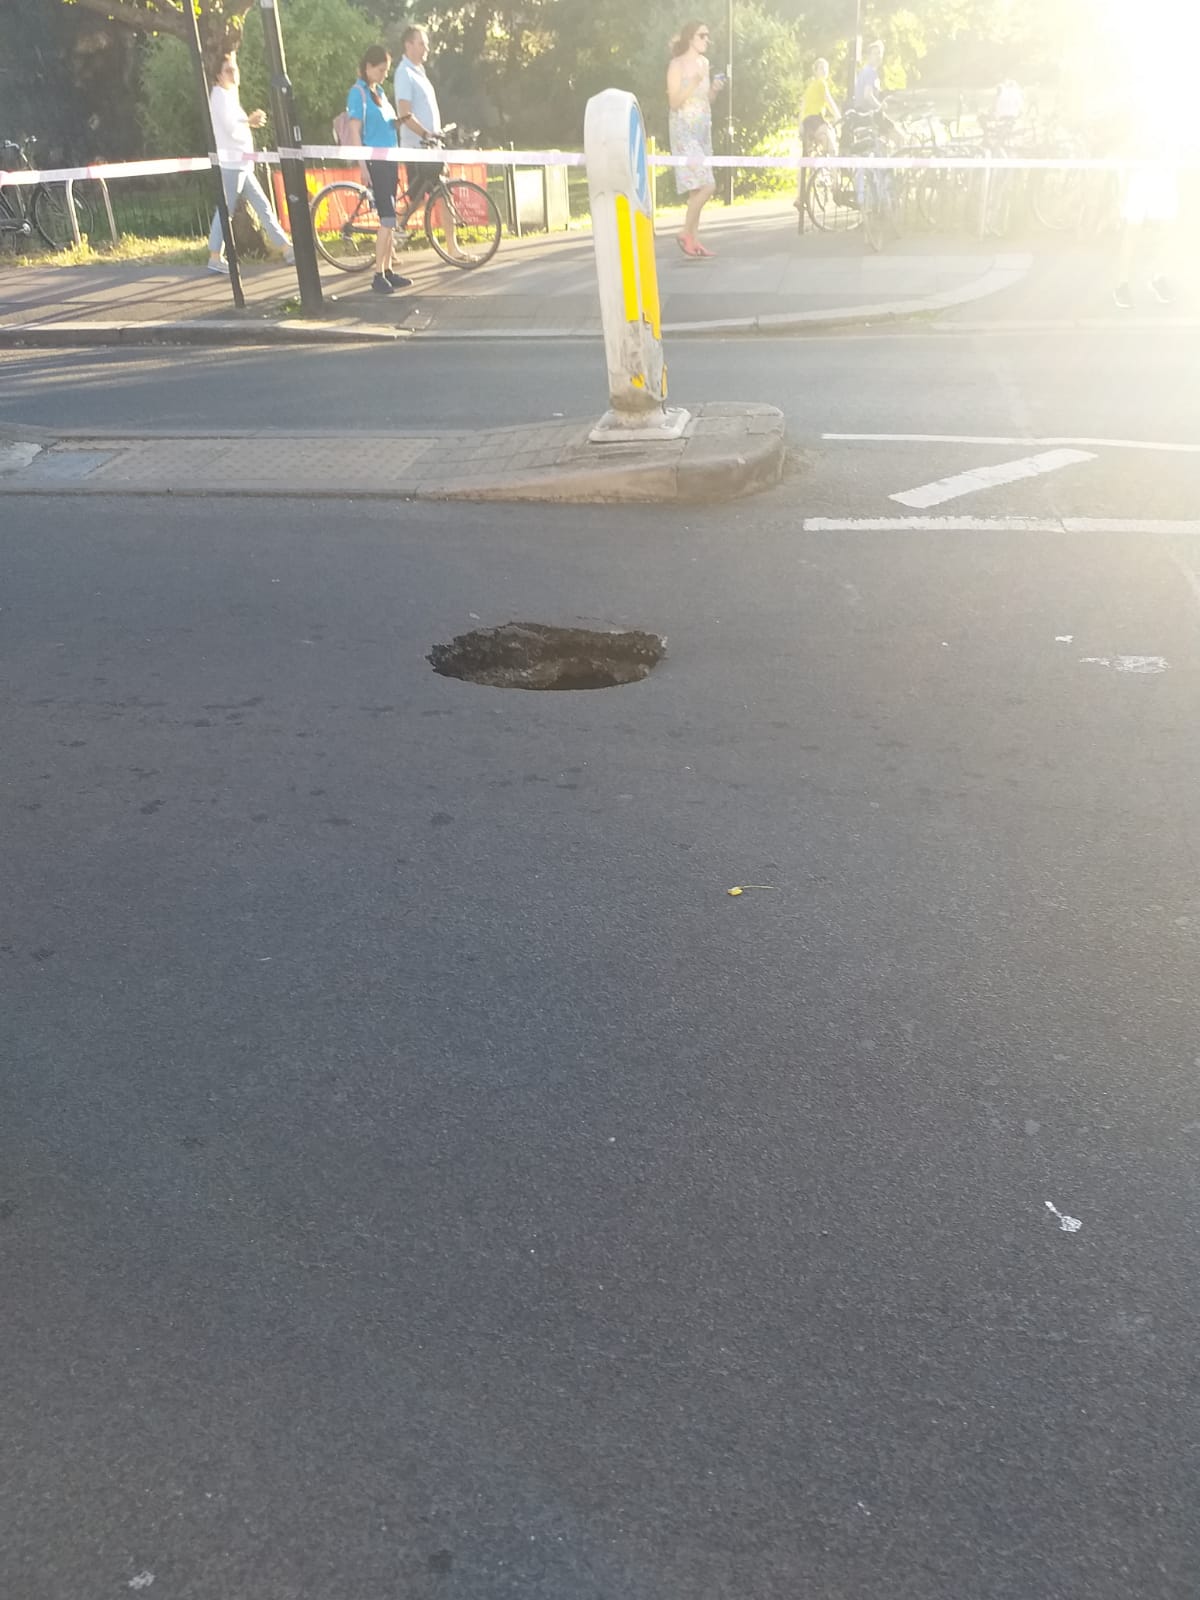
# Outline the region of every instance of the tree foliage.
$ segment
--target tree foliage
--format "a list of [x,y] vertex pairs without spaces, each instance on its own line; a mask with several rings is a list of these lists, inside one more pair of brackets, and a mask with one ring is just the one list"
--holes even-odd
[[164,35],[191,44],[193,34],[187,6],[194,4],[206,69],[211,75],[223,54],[238,50],[243,36],[246,16],[256,0],[63,0],[67,4],[105,19],[111,26],[147,35]]
[[[311,143],[330,143],[332,117],[343,108],[363,51],[379,37],[375,22],[349,0],[287,0],[285,15],[287,71],[294,85],[303,135]],[[207,150],[212,142],[204,107],[196,89],[195,68],[188,48],[176,37],[159,35],[148,44],[142,72],[140,115],[149,150],[176,154]],[[242,103],[247,110],[260,107],[270,112],[269,72],[264,56],[263,29],[251,17],[238,52]],[[259,142],[270,142],[273,133],[268,126]]]
[[[501,4],[459,0],[425,11],[420,0],[278,0],[291,75],[306,136],[324,140],[364,43],[382,39],[398,57],[402,27],[414,19],[427,21],[433,48],[430,70],[446,118],[481,128],[488,139],[521,145],[578,146],[586,98],[613,84],[637,92],[652,133],[666,135],[665,76],[669,39],[687,15],[705,11],[668,0],[509,0]],[[885,81],[890,86],[985,87],[1004,76],[1047,81],[1076,49],[1088,0],[867,0],[863,35],[886,42]],[[734,117],[738,145],[747,150],[795,123],[801,83],[817,54],[831,60],[837,92],[844,95],[850,70],[854,0],[735,0]],[[152,35],[143,78],[143,122],[154,153],[202,142],[198,113],[189,139],[181,137],[195,89],[187,87],[180,49],[190,31],[183,0],[63,0],[116,28]],[[247,103],[266,101],[259,29],[248,16],[254,0],[195,0],[209,62],[245,37],[240,54]],[[714,66],[729,60],[724,3],[709,12]],[[716,102],[716,121],[724,124],[724,102]]]

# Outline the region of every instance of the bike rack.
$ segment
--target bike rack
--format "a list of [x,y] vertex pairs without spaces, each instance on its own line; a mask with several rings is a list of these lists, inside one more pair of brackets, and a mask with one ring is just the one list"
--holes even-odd
[[[92,181],[98,182],[101,191],[112,244],[119,243],[119,235],[116,225],[111,203],[111,198],[106,180],[102,176]],[[66,190],[68,215],[74,243],[77,248],[82,247],[82,240],[79,230],[73,194],[75,179],[66,179]]]

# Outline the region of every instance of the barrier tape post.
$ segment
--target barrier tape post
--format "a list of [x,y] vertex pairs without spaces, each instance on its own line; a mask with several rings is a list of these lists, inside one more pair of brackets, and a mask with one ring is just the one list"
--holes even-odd
[[275,0],[260,0],[267,60],[270,68],[270,99],[278,143],[291,239],[303,311],[310,316],[319,316],[325,308],[311,217],[305,164],[300,152],[301,136],[291,83],[287,73],[281,29]]
[[607,362],[610,408],[588,436],[593,443],[678,439],[689,420],[689,412],[664,407],[667,392],[645,132],[639,105],[632,93],[610,88],[588,100],[585,113],[584,144],[601,314]]

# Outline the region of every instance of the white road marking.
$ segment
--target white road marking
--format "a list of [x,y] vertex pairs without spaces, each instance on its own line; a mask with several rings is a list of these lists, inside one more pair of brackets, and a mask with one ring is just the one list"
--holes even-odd
[[1045,1200],[1045,1207],[1059,1219],[1059,1226],[1062,1231],[1074,1233],[1081,1229],[1082,1223],[1079,1219],[1062,1214],[1051,1201]]
[[844,518],[810,517],[802,521],[803,532],[955,532],[1068,534],[1077,533],[1128,533],[1200,536],[1200,520],[1169,519],[1012,516],[987,518],[965,515],[905,517],[854,517]]
[[1065,643],[1069,644],[1073,642],[1073,635],[1063,635],[1061,636],[1055,636],[1055,642]]
[[0,475],[18,472],[29,466],[42,451],[42,446],[36,443],[21,441],[9,441],[0,444]]
[[891,494],[889,498],[899,503],[920,509],[938,504],[971,493],[1037,476],[1096,459],[1095,453],[1073,449],[1056,449],[1010,461],[972,469],[904,491]]
[[820,435],[823,440],[831,442],[861,442],[1053,447],[1076,447],[1088,449],[1114,448],[1192,454],[1200,454],[1200,444],[1121,439],[1078,437],[1048,437],[898,433],[851,433],[827,432]]
[[1124,655],[1111,657],[1088,657],[1080,658],[1080,664],[1095,664],[1107,667],[1111,666],[1120,672],[1145,675],[1161,673],[1167,670],[1169,663],[1162,656]]

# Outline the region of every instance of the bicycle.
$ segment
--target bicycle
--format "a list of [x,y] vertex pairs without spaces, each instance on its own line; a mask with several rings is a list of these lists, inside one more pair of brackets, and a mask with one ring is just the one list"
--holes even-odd
[[[502,223],[498,209],[485,188],[466,179],[441,175],[429,189],[413,198],[408,187],[397,198],[397,233],[408,243],[413,228],[422,226],[427,240],[444,262],[465,271],[485,265],[495,254],[501,241]],[[374,265],[376,235],[380,226],[372,192],[365,185],[345,179],[326,185],[311,199],[310,210],[315,241],[323,259],[345,272],[367,271]],[[422,141],[426,149],[444,144],[446,134],[456,130],[452,123],[436,138]]]
[[1098,237],[1120,227],[1121,174],[1111,170],[1078,168],[1066,165],[1068,161],[1104,154],[1112,147],[1092,128],[1090,137],[1069,133],[1058,133],[1041,145],[1039,154],[1060,158],[1065,165],[1040,170],[1034,173],[1031,188],[1031,208],[1038,223],[1046,230],[1075,233],[1086,238]]
[[[847,232],[859,227],[861,219],[847,170],[821,166],[803,169],[800,188],[805,211],[814,227],[824,232]],[[825,153],[815,136],[804,134],[802,141],[802,155],[808,159]],[[842,129],[844,118],[834,124],[835,131]],[[799,225],[803,232],[803,215]]]
[[[875,252],[881,251],[888,235],[899,236],[896,217],[894,173],[890,169],[870,167],[855,171],[855,189],[867,244]],[[855,155],[882,157],[889,155],[895,126],[883,110],[862,113],[850,111],[843,120],[849,127],[848,148]]]
[[[29,238],[36,232],[50,249],[61,250],[72,248],[75,240],[71,225],[66,189],[39,183],[30,190],[27,200],[25,186],[0,187],[0,234]],[[16,151],[18,158],[16,165],[20,170],[35,170],[29,150],[38,142],[34,136],[28,136],[20,141],[0,139],[0,151],[5,157],[0,166],[7,166],[8,151]],[[72,197],[80,238],[84,239],[93,232],[94,220],[91,204],[76,192]]]

